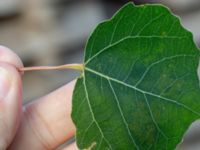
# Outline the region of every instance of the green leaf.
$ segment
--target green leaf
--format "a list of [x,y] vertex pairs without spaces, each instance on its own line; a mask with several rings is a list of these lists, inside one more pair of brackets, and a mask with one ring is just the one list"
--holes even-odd
[[161,5],[148,5],[136,6],[132,3],[128,3],[110,20],[99,24],[89,39],[86,47],[85,56],[85,68],[82,75],[77,81],[73,96],[73,106],[72,117],[77,129],[76,136],[77,144],[80,149],[98,149],[103,150],[107,149],[120,150],[165,150],[171,150],[176,148],[177,144],[181,142],[184,134],[191,123],[200,118],[200,91],[197,70],[199,59],[199,51],[193,41],[192,34],[182,27],[179,19],[175,16],[165,7]]

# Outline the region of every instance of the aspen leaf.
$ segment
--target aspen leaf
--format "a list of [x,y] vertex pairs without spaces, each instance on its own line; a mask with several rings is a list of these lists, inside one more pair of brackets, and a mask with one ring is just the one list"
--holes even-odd
[[172,14],[168,8],[157,4],[136,6],[132,3],[128,3],[122,8],[109,20],[99,24],[91,35],[88,41],[85,49],[84,68],[82,75],[78,78],[73,95],[73,103],[72,118],[77,128],[76,135],[76,141],[79,149],[106,150],[173,150],[181,142],[184,134],[192,122],[200,118],[200,90],[197,69],[199,61],[199,51],[194,42],[192,34],[183,28],[178,17]]

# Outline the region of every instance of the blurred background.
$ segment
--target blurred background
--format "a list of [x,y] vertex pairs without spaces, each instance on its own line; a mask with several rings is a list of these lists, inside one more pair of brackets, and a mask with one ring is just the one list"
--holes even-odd
[[[81,63],[83,60],[83,53],[85,44],[88,37],[97,24],[106,19],[111,17],[116,11],[119,8],[129,0],[0,0],[0,44],[8,47],[15,51],[20,56],[23,61],[25,66],[48,65],[59,65],[69,63]],[[24,91],[24,104],[36,98],[44,95],[50,92],[76,78],[80,74],[76,71],[51,71],[26,73],[23,77]],[[189,30],[193,32],[196,43],[200,44],[200,0],[135,0],[135,4],[150,3],[163,3],[171,8],[175,14],[177,14],[181,17],[183,25]],[[183,144],[179,146],[179,150],[200,150],[200,122],[195,122],[185,136]]]

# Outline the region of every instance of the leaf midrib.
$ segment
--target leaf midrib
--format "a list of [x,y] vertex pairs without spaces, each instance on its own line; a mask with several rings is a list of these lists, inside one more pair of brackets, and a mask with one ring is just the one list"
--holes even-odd
[[[200,116],[200,113],[198,112],[197,112],[188,106],[175,100],[167,98],[157,94],[143,90],[137,87],[138,84],[143,81],[144,78],[150,69],[156,65],[162,62],[180,57],[195,57],[195,55],[191,55],[179,54],[181,55],[176,55],[163,58],[149,65],[149,66],[144,72],[144,73],[139,81],[134,86],[127,83],[123,81],[121,81],[115,78],[113,78],[109,76],[94,70],[88,67],[85,67],[84,76],[83,75],[84,80],[84,84],[85,90],[87,97],[88,104],[90,108],[90,112],[91,112],[93,117],[92,117],[94,122],[95,122],[102,136],[102,137],[112,150],[112,146],[111,146],[109,141],[105,138],[103,131],[102,131],[100,126],[99,126],[97,121],[94,115],[90,102],[88,95],[88,94],[85,81],[85,71],[89,71],[89,72],[99,76],[108,80],[109,84],[114,95],[115,94],[115,90],[114,92],[113,89],[112,85],[110,81],[112,81],[116,83],[122,84],[122,85],[130,88],[142,93],[144,95],[146,104],[147,104],[152,120],[156,127],[159,132],[168,140],[170,138],[165,135],[165,134],[160,128],[156,122],[151,110],[148,100],[146,97],[146,95],[150,95],[151,96],[156,97],[163,100],[177,105],[180,106],[196,115]],[[135,142],[135,141],[130,133],[130,131],[125,118],[122,114],[122,118],[125,124],[129,134],[137,150],[138,149],[139,149],[138,145]],[[120,107],[118,106],[121,114],[122,112],[123,113]],[[117,98],[116,101],[119,101]]]
[[138,88],[134,86],[124,82],[117,79],[113,78],[101,73],[87,67],[85,67],[85,70],[90,72],[91,73],[95,74],[99,76],[108,80],[110,80],[114,82],[130,88],[135,90],[143,94],[152,96],[163,100],[177,105],[191,112],[199,117],[200,117],[200,113],[194,110],[188,106],[182,103],[172,99],[164,97],[160,95],[158,95],[154,93],[149,92],[142,89]]

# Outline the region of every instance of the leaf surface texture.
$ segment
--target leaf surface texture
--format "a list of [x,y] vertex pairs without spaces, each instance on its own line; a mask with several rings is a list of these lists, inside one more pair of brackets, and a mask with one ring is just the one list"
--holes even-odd
[[200,118],[200,91],[197,70],[199,59],[199,53],[198,49],[193,41],[193,37],[191,33],[182,27],[179,19],[170,12],[166,7],[159,5],[148,5],[136,6],[132,3],[128,3],[115,14],[113,18],[98,25],[88,40],[85,51],[85,68],[83,74],[77,81],[73,96],[73,104],[72,117],[77,129],[76,136],[77,144],[80,149],[105,150],[105,149],[114,150],[172,150],[176,148],[177,144],[181,142],[183,136],[191,123]]

